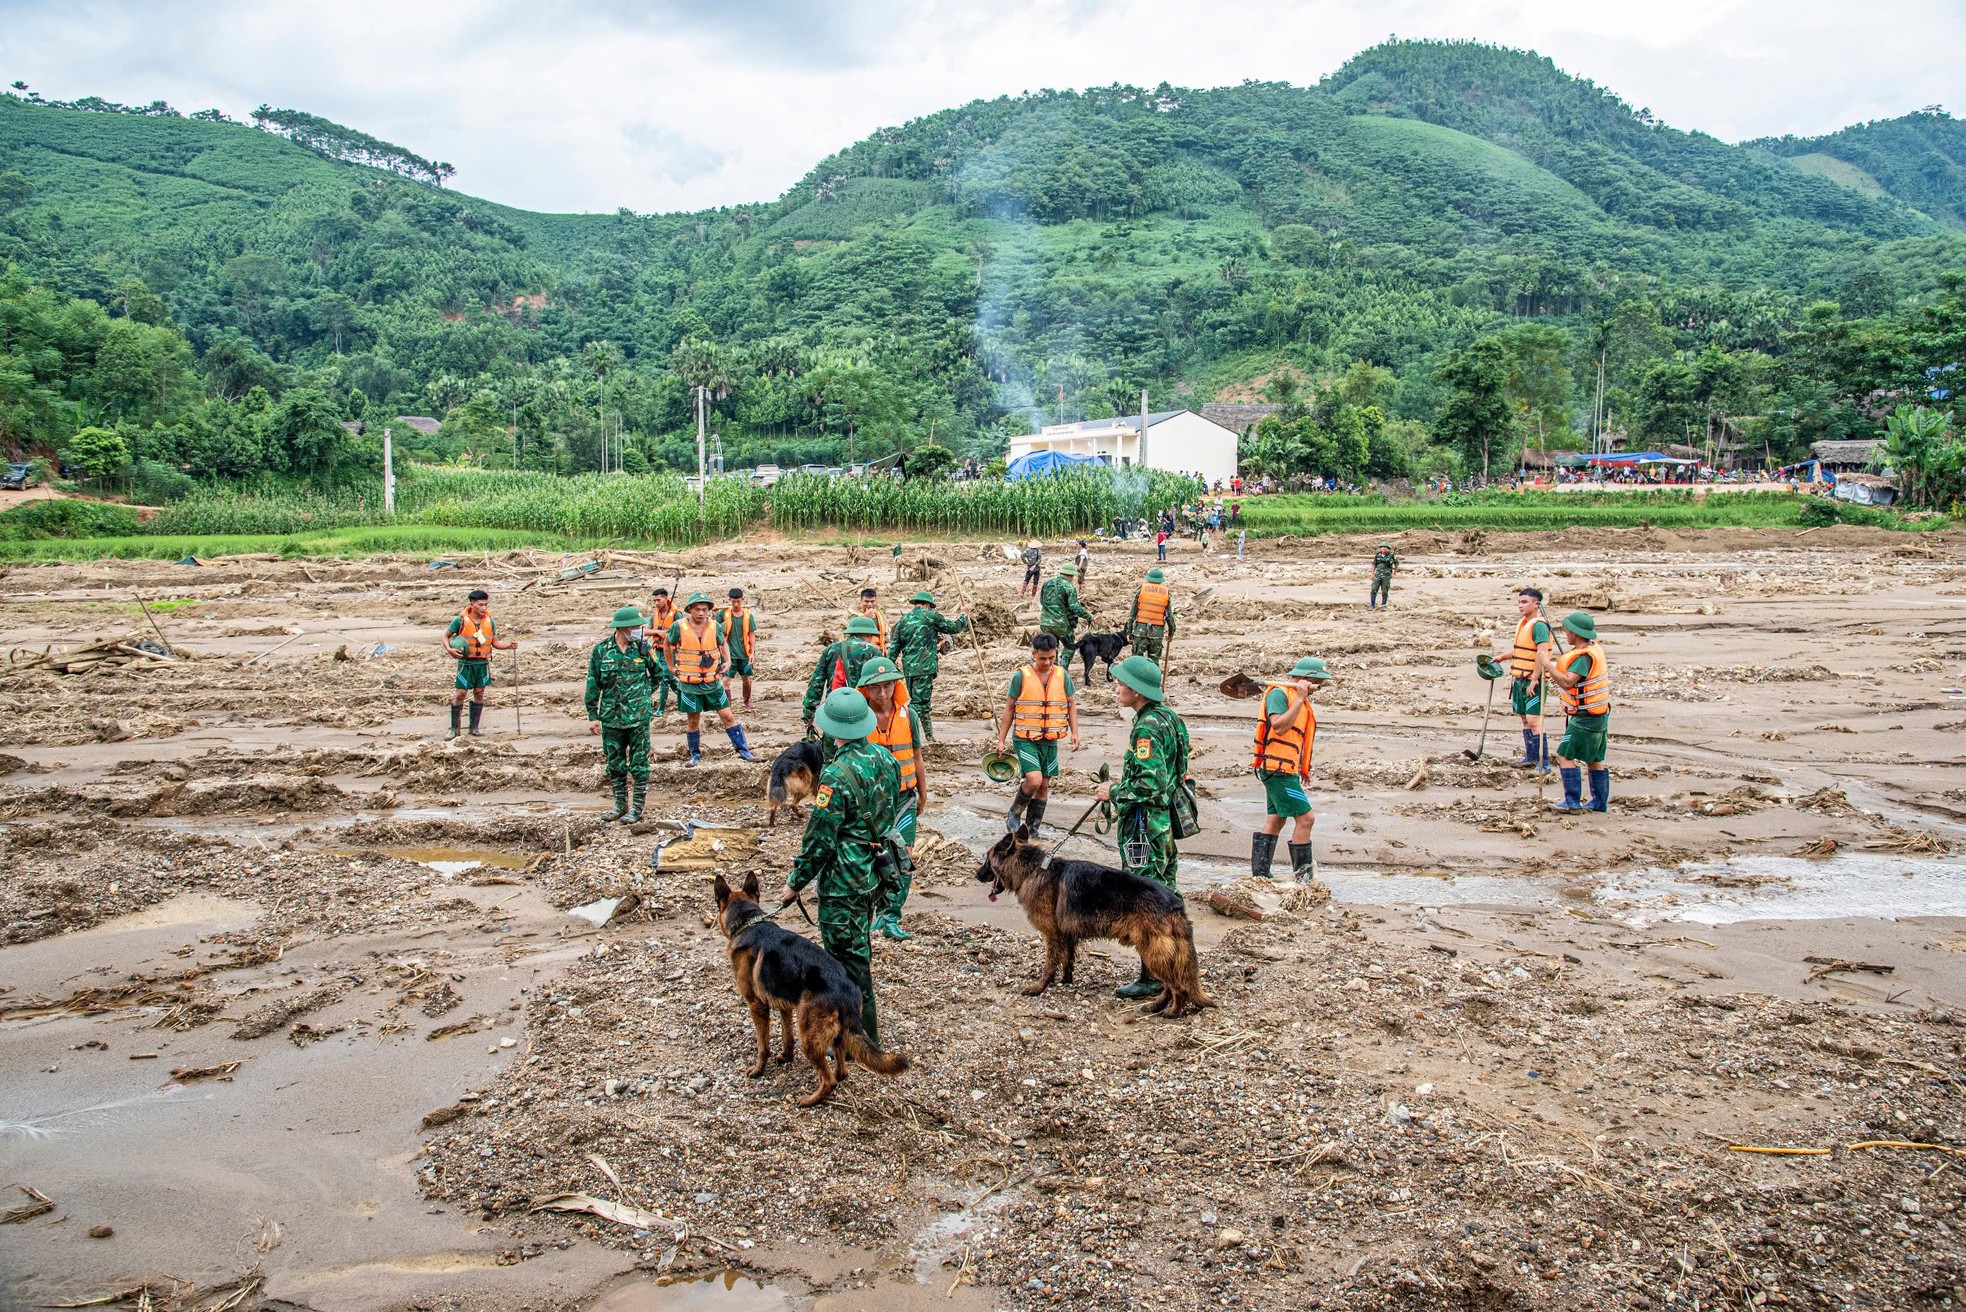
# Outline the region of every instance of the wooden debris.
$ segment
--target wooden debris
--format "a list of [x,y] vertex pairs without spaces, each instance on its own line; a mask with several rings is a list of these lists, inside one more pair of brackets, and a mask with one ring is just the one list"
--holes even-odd
[[234,1060],[207,1067],[173,1068],[170,1073],[173,1080],[180,1084],[189,1084],[209,1080],[229,1082],[242,1064],[242,1060]]
[[158,644],[149,639],[131,636],[120,640],[101,639],[61,652],[45,649],[40,654],[18,648],[8,652],[7,663],[17,672],[44,670],[66,675],[85,674],[124,668],[145,669],[160,669],[176,664],[173,658],[150,649]]
[[17,1184],[16,1187],[28,1196],[30,1201],[12,1209],[0,1213],[0,1225],[21,1223],[51,1211],[56,1205],[53,1200],[32,1187]]
[[1845,972],[1864,972],[1888,975],[1895,973],[1894,966],[1815,956],[1806,956],[1803,960],[1818,967],[1805,977],[1805,984],[1832,973]]

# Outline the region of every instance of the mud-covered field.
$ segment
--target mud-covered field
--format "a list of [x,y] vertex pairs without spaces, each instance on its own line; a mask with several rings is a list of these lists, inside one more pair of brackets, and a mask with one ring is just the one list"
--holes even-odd
[[[1141,1017],[1111,994],[1135,961],[1114,944],[1081,952],[1078,983],[1026,998],[1043,952],[1010,898],[990,904],[972,874],[1010,796],[975,769],[1034,611],[997,544],[938,544],[904,557],[774,542],[632,557],[565,581],[561,559],[153,562],[13,568],[0,577],[0,1112],[2,1302],[350,1308],[689,1307],[1910,1307],[1964,1304],[1966,1041],[1966,537],[1834,530],[1402,537],[1391,611],[1364,608],[1371,541],[1261,542],[1241,561],[1176,549],[1170,697],[1193,731],[1207,832],[1183,848],[1183,879],[1214,1009],[1175,1022]],[[910,942],[876,944],[884,1037],[915,1063],[895,1081],[857,1070],[829,1105],[796,1109],[813,1076],[803,1062],[745,1079],[753,1039],[710,918],[713,872],[781,883],[798,826],[763,829],[766,763],[797,735],[803,680],[862,583],[879,584],[890,621],[922,580],[989,621],[944,657]],[[748,765],[711,725],[701,768],[685,768],[680,718],[659,719],[648,824],[613,828],[580,697],[586,654],[614,609],[680,577],[682,591],[747,588],[764,630]],[[1475,652],[1507,648],[1520,584],[1596,612],[1613,670],[1611,813],[1552,816],[1504,703],[1484,721]],[[1319,700],[1315,842],[1330,901],[1247,884],[1248,836],[1263,802],[1246,769],[1254,706],[1219,693],[1227,675],[1277,676],[1311,653],[1340,675]],[[447,743],[445,625],[478,585],[519,656],[500,653],[483,737]],[[1076,819],[1101,761],[1117,767],[1125,720],[1096,672],[1047,822]],[[1086,600],[1115,629],[1152,552],[1095,551]]]

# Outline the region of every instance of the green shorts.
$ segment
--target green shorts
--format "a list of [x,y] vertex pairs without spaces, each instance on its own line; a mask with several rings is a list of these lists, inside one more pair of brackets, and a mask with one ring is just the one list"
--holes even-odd
[[489,687],[491,682],[490,663],[488,659],[457,659],[454,686],[455,690],[475,690]]
[[1266,814],[1286,818],[1294,818],[1311,812],[1313,808],[1302,777],[1292,772],[1257,772],[1264,785],[1266,794]]
[[749,678],[753,676],[752,662],[748,659],[732,655],[724,678],[737,677]]
[[1609,712],[1596,716],[1574,716],[1569,719],[1565,734],[1555,749],[1555,754],[1567,760],[1588,765],[1603,765],[1607,752]]
[[1053,740],[1032,740],[1019,737],[1013,739],[1015,753],[1020,774],[1038,773],[1045,779],[1055,778],[1059,773],[1057,741]]
[[678,682],[677,702],[679,711],[685,714],[696,714],[721,711],[730,707],[729,697],[722,683],[696,684]]
[[1528,678],[1517,677],[1512,680],[1510,696],[1513,713],[1522,716],[1531,716],[1539,714],[1541,707],[1541,695],[1537,684]]
[[901,836],[906,846],[912,848],[917,840],[919,815],[918,794],[912,792],[903,794],[902,808],[895,822],[895,829]]

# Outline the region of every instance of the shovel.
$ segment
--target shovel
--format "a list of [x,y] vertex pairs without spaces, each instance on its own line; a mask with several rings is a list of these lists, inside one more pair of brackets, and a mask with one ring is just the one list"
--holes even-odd
[[1474,749],[1463,749],[1462,755],[1472,762],[1477,762],[1482,759],[1485,748],[1485,741],[1491,715],[1495,688],[1495,682],[1491,680],[1488,684],[1488,696],[1478,746]]
[[1260,696],[1263,691],[1263,686],[1245,674],[1237,673],[1222,681],[1218,689],[1224,696],[1234,699],[1244,700]]

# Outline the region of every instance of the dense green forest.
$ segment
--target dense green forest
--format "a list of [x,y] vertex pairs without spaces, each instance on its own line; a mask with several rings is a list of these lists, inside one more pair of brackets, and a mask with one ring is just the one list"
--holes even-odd
[[1648,445],[1726,434],[1782,460],[1819,438],[1874,434],[1902,401],[1952,406],[1942,371],[1966,358],[1966,155],[1961,124],[1935,109],[1821,138],[1730,144],[1670,127],[1536,55],[1474,44],[1395,42],[1363,52],[1314,88],[1262,83],[1210,90],[1116,87],[982,100],[882,131],[830,157],[775,202],[687,214],[549,215],[512,210],[443,188],[449,166],[301,111],[261,107],[252,126],[164,105],[49,104],[21,86],[0,107],[0,437],[10,452],[61,453],[162,500],[198,479],[371,480],[380,466],[375,422],[359,437],[341,422],[425,413],[444,420],[436,437],[403,434],[417,458],[565,472],[694,467],[694,386],[705,385],[727,464],[832,462],[933,445],[986,456],[1033,423],[1131,411],[1141,390],[1194,407],[1223,393],[1286,403],[1243,453],[1253,469],[1362,478],[1504,467],[1518,445],[1578,446],[1596,421],[1600,364],[1609,423]]

